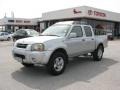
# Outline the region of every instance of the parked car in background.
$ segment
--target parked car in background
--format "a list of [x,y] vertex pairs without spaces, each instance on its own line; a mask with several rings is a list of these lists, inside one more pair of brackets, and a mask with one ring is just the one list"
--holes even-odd
[[108,40],[114,40],[114,38],[113,31],[111,30],[107,30],[107,32],[106,32]]
[[108,39],[109,40],[114,40],[114,37],[112,33],[107,33]]
[[30,37],[37,36],[39,36],[39,33],[36,31],[32,29],[20,29],[18,30],[12,35],[13,39],[13,41],[15,41],[19,39]]
[[10,34],[13,34],[13,30],[9,29],[7,29],[3,32],[6,32]]
[[12,36],[7,32],[0,32],[0,40],[5,40],[10,41],[12,38]]

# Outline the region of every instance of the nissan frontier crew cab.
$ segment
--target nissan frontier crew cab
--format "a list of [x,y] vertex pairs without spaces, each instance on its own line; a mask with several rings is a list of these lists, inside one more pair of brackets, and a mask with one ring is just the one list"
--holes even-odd
[[68,62],[69,62],[69,58],[78,56],[90,53],[93,57],[93,60],[98,61],[100,61],[102,58],[104,52],[104,48],[107,47],[107,36],[105,35],[94,35],[94,32],[91,26],[89,25],[85,25],[77,24],[76,21],[66,21],[62,22],[59,22],[53,25],[48,28],[39,36],[35,37],[31,37],[23,39],[17,40],[14,45],[13,48],[12,52],[14,59],[21,63],[22,64],[26,67],[29,67],[35,65],[45,65],[50,74],[54,75],[58,75],[64,72],[65,69]]

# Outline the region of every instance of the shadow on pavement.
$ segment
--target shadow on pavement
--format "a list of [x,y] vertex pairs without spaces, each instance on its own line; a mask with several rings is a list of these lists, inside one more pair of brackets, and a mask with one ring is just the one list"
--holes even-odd
[[24,67],[19,70],[16,71],[12,73],[12,75],[13,79],[14,79],[19,82],[25,85],[30,88],[34,89],[47,90],[54,90],[59,89],[63,87],[67,86],[79,81],[85,82],[89,83],[91,81],[89,80],[97,76],[98,76],[109,69],[109,67],[117,63],[117,61],[111,59],[105,58],[102,59],[104,60],[97,62],[91,60],[93,59],[89,58],[74,58],[77,60],[71,61],[70,62],[67,67],[65,71],[62,75],[56,76],[52,76],[47,73],[45,69],[46,68],[41,67],[27,68]]

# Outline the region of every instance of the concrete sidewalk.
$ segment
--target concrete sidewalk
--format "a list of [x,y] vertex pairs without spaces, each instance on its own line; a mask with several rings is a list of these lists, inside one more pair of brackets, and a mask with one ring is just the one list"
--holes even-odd
[[11,46],[15,43],[12,41],[0,41],[0,47],[9,46]]

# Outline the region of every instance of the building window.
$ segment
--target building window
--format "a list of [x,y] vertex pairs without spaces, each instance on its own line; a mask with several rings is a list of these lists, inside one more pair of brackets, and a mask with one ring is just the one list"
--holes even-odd
[[15,21],[13,20],[9,20],[7,21],[13,23]]
[[22,20],[16,20],[16,23],[22,23]]
[[113,22],[106,21],[96,20],[91,19],[87,19],[87,24],[92,26],[94,31],[95,35],[104,35],[108,33],[114,34],[113,33],[113,32],[115,28],[115,26]]
[[95,35],[106,35],[107,30],[106,32],[107,29],[105,29],[106,27],[106,25],[102,25],[98,24],[95,28],[95,32],[94,30]]
[[24,23],[30,23],[30,21],[24,21]]

